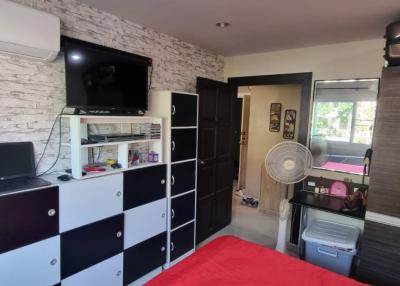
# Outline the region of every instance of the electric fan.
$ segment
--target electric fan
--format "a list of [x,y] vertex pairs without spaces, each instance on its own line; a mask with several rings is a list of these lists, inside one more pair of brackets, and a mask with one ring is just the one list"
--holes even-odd
[[312,167],[312,155],[309,149],[300,143],[286,141],[288,142],[283,142],[276,145],[270,149],[265,158],[265,165],[268,175],[275,181],[286,185],[285,197],[281,200],[279,210],[279,220],[278,235],[276,249],[281,252],[286,252],[286,238],[287,224],[290,208],[288,196],[289,185],[297,183],[305,179],[305,171]]

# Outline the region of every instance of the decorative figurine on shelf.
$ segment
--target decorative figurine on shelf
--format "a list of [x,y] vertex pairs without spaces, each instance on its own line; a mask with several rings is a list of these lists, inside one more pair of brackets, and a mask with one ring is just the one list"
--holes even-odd
[[140,164],[140,161],[139,156],[137,151],[135,151],[131,159],[131,164],[132,166],[136,166]]
[[366,206],[367,202],[366,194],[367,190],[366,186],[361,186],[359,189],[352,194],[346,197],[345,202],[344,200],[344,205],[341,210],[341,211],[346,213],[357,212],[364,210]]

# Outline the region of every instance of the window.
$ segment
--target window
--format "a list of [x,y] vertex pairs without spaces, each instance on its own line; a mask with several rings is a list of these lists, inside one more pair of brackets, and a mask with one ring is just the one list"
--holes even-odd
[[377,95],[379,82],[378,78],[367,80],[316,81],[315,86],[310,146],[314,159],[314,164],[316,167],[339,171],[355,173],[362,173],[363,169],[363,159],[366,150],[371,147],[375,116]]

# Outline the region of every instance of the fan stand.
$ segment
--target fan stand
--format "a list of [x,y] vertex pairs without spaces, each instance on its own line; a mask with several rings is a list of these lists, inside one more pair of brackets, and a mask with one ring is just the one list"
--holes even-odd
[[287,247],[286,248],[287,231],[288,219],[290,210],[290,206],[288,198],[289,192],[289,185],[286,185],[285,195],[283,199],[281,200],[279,208],[279,217],[278,234],[276,247],[275,249],[280,252],[282,253],[286,253]]

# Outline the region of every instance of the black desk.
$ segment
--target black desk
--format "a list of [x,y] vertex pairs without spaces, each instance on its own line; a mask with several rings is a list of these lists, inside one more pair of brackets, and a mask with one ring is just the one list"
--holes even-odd
[[293,198],[289,202],[289,203],[303,206],[316,209],[333,213],[346,216],[353,218],[364,220],[365,216],[365,209],[362,211],[347,213],[341,211],[344,201],[344,199],[342,198],[319,194],[313,192],[303,191],[299,191],[294,194]]

